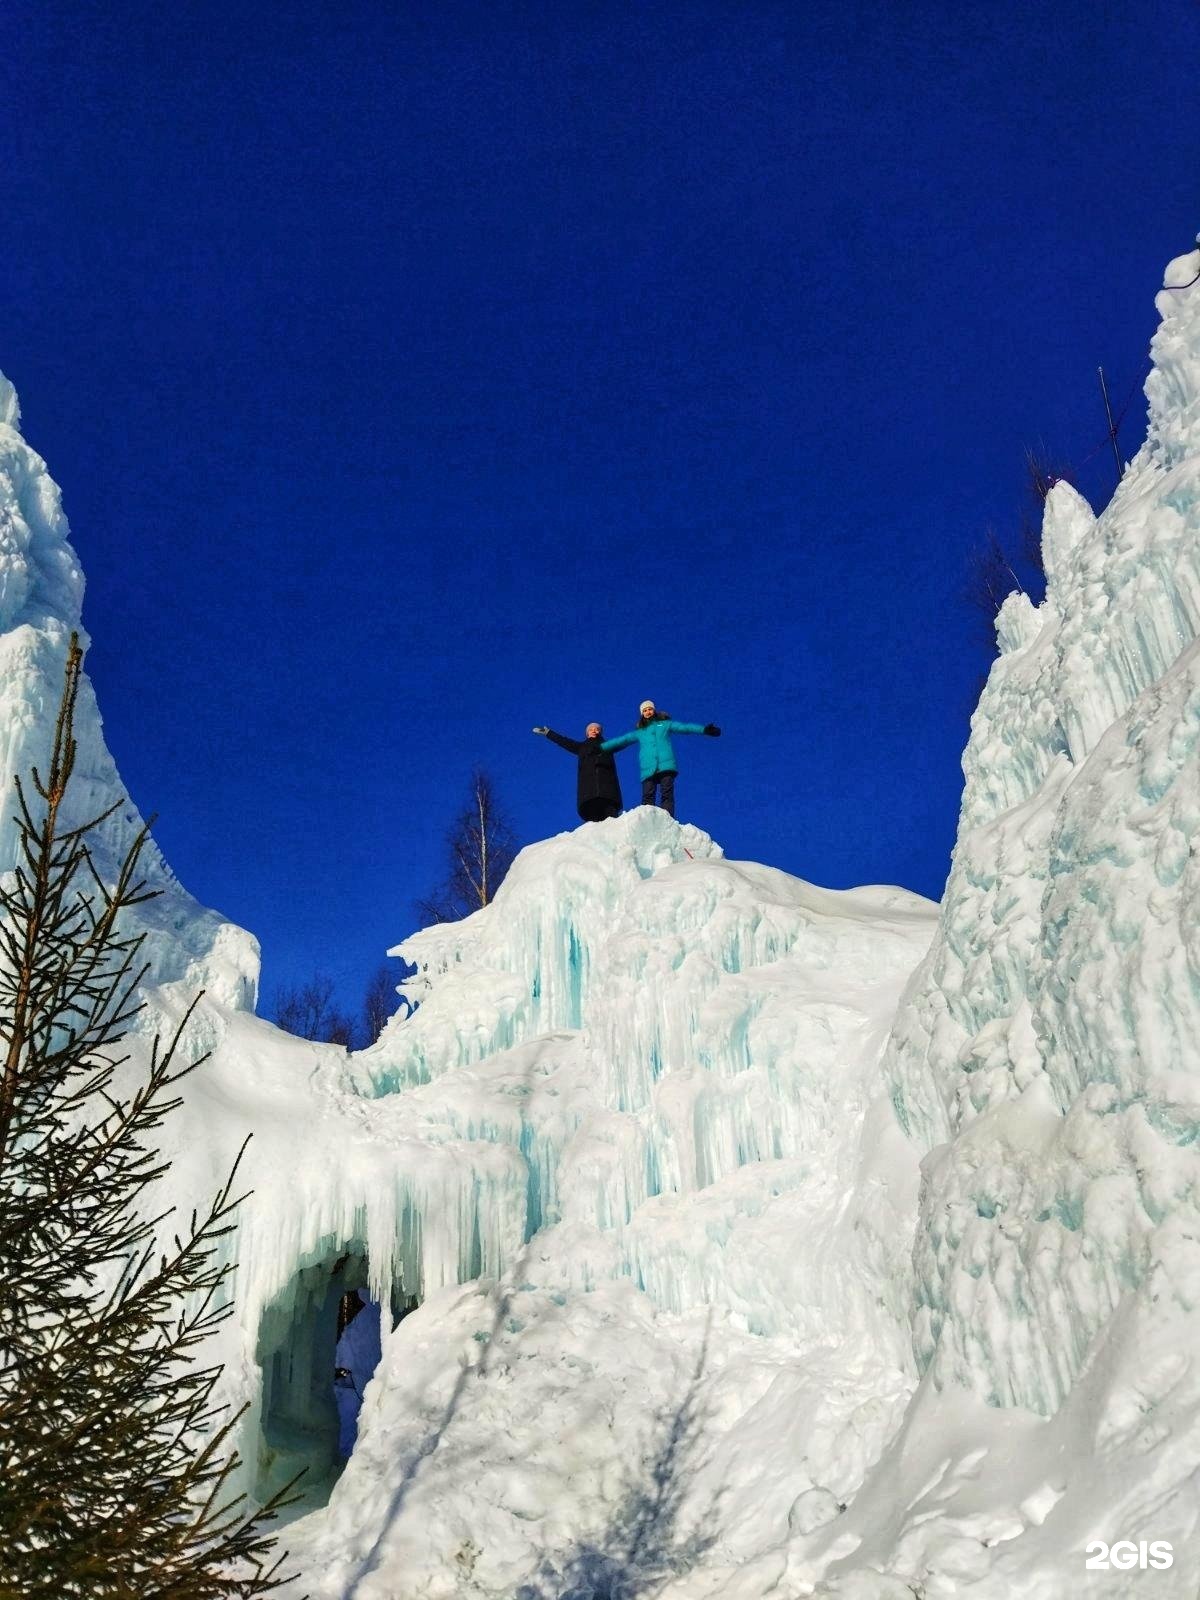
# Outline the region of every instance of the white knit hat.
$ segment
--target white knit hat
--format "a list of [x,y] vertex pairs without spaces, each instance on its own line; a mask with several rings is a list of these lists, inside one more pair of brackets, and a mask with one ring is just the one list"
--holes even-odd
[[654,712],[656,708],[652,700],[647,699],[642,702],[639,707],[639,711],[643,715]]

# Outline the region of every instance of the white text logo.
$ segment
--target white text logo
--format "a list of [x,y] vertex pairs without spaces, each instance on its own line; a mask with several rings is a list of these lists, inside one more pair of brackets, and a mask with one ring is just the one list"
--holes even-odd
[[1123,1539],[1110,1545],[1100,1540],[1087,1544],[1085,1568],[1096,1570],[1167,1569],[1173,1565],[1173,1550],[1170,1542],[1142,1540],[1136,1543]]

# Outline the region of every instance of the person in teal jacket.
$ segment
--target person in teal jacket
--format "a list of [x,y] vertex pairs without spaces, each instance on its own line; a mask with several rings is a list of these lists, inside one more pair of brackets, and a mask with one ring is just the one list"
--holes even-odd
[[720,735],[721,729],[712,723],[702,725],[671,720],[666,713],[657,711],[653,701],[647,700],[641,703],[639,721],[633,731],[604,741],[599,748],[606,752],[612,752],[634,743],[638,743],[643,805],[658,805],[674,817],[674,788],[677,766],[670,734],[702,734],[715,737]]

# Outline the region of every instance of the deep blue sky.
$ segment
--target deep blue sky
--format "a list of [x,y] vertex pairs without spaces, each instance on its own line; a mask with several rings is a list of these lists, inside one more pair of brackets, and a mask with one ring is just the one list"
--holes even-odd
[[[324,967],[350,1001],[439,874],[443,830],[476,760],[490,768],[525,841],[574,824],[572,762],[529,732],[532,725],[629,727],[645,694],[681,717],[722,723],[722,741],[681,741],[680,808],[728,849],[834,886],[885,880],[939,895],[953,839],[967,720],[987,661],[961,593],[971,544],[1017,519],[1024,447],[1043,441],[1098,504],[1112,487],[1095,368],[1104,362],[1118,403],[1143,374],[1161,268],[1200,228],[1200,130],[1193,112],[1200,13],[1194,3],[812,4],[194,4],[14,2],[6,10],[0,66],[0,366],[19,388],[26,432],[60,483],[88,581],[89,664],[122,774],[185,885],[263,939],[265,991]],[[1145,427],[1138,395],[1122,436],[1131,455]],[[636,790],[634,755],[620,757],[627,796]]]

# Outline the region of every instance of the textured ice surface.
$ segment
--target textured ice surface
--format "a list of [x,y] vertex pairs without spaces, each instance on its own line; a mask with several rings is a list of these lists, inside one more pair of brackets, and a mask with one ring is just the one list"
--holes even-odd
[[[1000,652],[972,723],[959,832],[937,937],[902,1003],[884,1065],[899,1118],[926,1156],[912,1254],[913,1345],[923,1380],[899,1435],[838,1529],[853,1551],[818,1533],[805,1560],[793,1550],[793,1576],[826,1575],[828,1594],[857,1594],[855,1572],[886,1570],[932,1595],[1045,1596],[1139,1592],[1192,1596],[1196,1583],[1200,1383],[1196,1360],[1200,1290],[1200,872],[1196,852],[1200,791],[1200,290],[1200,250],[1168,267],[1150,378],[1148,437],[1099,520],[1064,483],[1050,492],[1043,534],[1048,593],[1040,609],[1013,595],[999,617]],[[1177,1558],[1169,1572],[1085,1571],[1082,1550],[1092,1540],[1172,1540]]]
[[[899,889],[829,893],[767,869],[725,861],[704,834],[642,809],[524,850],[494,904],[468,921],[411,940],[418,1008],[361,1055],[293,1040],[261,1020],[213,1001],[197,1020],[197,1041],[215,1050],[171,1127],[174,1190],[187,1203],[213,1186],[247,1131],[246,1201],[237,1236],[236,1319],[223,1340],[229,1398],[250,1405],[242,1437],[250,1486],[264,1492],[304,1465],[321,1500],[338,1465],[333,1381],[336,1300],[358,1282],[385,1307],[422,1302],[385,1340],[379,1377],[367,1387],[356,1449],[328,1504],[291,1530],[312,1593],[394,1594],[397,1571],[422,1573],[420,1594],[546,1594],[642,1519],[665,1451],[674,1499],[658,1553],[622,1557],[638,1567],[729,1569],[786,1540],[791,1502],[816,1488],[845,1500],[894,1429],[915,1376],[891,1234],[910,1225],[917,1167],[880,1092],[879,1061],[900,990],[933,932],[933,907]],[[170,988],[154,998],[161,1015],[182,1002]]]
[[309,1589],[320,1595],[413,1593],[541,1596],[692,1570],[731,1575],[768,1547],[781,1569],[791,1507],[799,1495],[848,1496],[893,1429],[913,1381],[912,1361],[886,1236],[912,1214],[916,1168],[878,1094],[878,1062],[899,992],[932,931],[932,907],[900,889],[829,893],[765,868],[725,861],[707,836],[646,808],[524,850],[492,906],[460,924],[427,931],[399,947],[420,969],[409,990],[420,1006],[343,1069],[367,1115],[411,1127],[413,1141],[520,1153],[526,1182],[519,1249],[464,1289],[405,1280],[425,1301],[388,1340],[362,1413],[359,1444],[327,1507],[291,1530]]
[[[827,892],[765,867],[727,861],[706,834],[644,809],[527,848],[487,910],[404,941],[417,1009],[361,1055],[293,1040],[252,1015],[254,941],[189,900],[160,861],[148,1022],[170,1023],[201,982],[210,988],[192,1042],[215,1051],[171,1125],[174,1198],[188,1206],[214,1188],[247,1131],[246,1200],[237,1236],[236,1316],[221,1338],[227,1396],[250,1405],[242,1432],[247,1486],[263,1489],[307,1463],[316,1507],[288,1529],[301,1584],[315,1600],[663,1595],[667,1600],[936,1597],[1192,1596],[1197,1562],[1200,1039],[1200,645],[1200,288],[1200,251],[1170,266],[1153,351],[1148,439],[1099,519],[1063,484],[1046,504],[1044,605],[1011,596],[997,621],[1000,652],[972,724],[958,839],[941,913],[900,889]],[[13,392],[0,382],[0,701],[6,781],[45,750],[67,632],[77,625],[82,584],[54,486],[18,433]],[[382,1308],[382,1353],[340,1478],[332,1328],[341,1291],[360,1284]],[[1172,1540],[1177,1560],[1168,1572],[1086,1571],[1088,1542]],[[80,729],[91,804],[120,793],[89,690]],[[128,806],[110,824],[110,855],[138,823]]]

